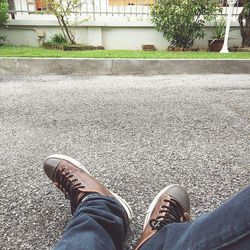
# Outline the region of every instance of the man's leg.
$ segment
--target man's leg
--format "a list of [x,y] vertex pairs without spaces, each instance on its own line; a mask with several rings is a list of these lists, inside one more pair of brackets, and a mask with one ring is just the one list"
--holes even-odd
[[[249,187],[241,192],[211,213],[203,215],[192,222],[184,222],[182,219],[178,222],[183,222],[185,223],[179,223],[168,221],[162,228],[151,230],[151,236],[138,248],[142,250],[155,249],[153,250],[164,249],[178,250],[185,249],[209,250],[214,249],[229,249],[227,250],[236,249],[245,250],[249,249],[250,243],[250,215],[249,211],[250,203],[250,187]],[[179,199],[179,203],[183,201],[183,198],[177,197]],[[147,225],[153,218],[152,217],[147,221]],[[184,212],[180,211],[180,216]],[[169,211],[168,213],[173,213],[173,211]]]
[[56,250],[67,249],[105,249],[109,250],[114,249],[120,249],[125,239],[127,227],[126,220],[126,215],[123,208],[118,204],[117,200],[111,197],[104,196],[97,194],[90,194],[78,207],[67,227],[62,237],[55,248]]
[[71,202],[71,209],[73,216],[67,227],[63,236],[54,249],[60,250],[63,249],[84,249],[88,250],[101,249],[121,249],[126,236],[127,229],[129,220],[132,216],[132,211],[129,205],[120,197],[107,189],[89,174],[88,170],[77,161],[69,157],[62,155],[52,155],[45,160],[44,167],[45,172],[47,175],[53,182],[65,195]]

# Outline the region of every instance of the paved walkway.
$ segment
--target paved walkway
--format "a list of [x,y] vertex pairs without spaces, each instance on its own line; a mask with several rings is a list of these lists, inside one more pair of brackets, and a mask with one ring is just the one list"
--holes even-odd
[[87,77],[74,76],[0,77],[0,181],[1,185],[0,200],[0,249],[49,249],[58,239],[71,214],[68,203],[57,189],[53,187],[45,176],[42,169],[43,159],[48,155],[56,152],[70,155],[83,162],[98,179],[128,200],[134,209],[135,215],[126,249],[132,249],[139,235],[146,208],[157,192],[166,185],[173,183],[183,184],[189,191],[192,202],[192,212],[194,217],[205,211],[209,211],[218,206],[222,201],[249,184],[250,174],[249,144],[250,134],[250,75],[208,75],[204,76],[182,75],[138,77],[123,77],[113,76]]

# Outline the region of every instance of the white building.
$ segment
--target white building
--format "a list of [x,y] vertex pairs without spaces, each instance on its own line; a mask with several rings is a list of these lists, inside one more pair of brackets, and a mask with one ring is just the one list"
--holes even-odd
[[[156,31],[153,24],[150,21],[150,8],[154,0],[82,0],[83,4],[76,10],[79,20],[76,30],[76,39],[80,43],[95,45],[101,45],[108,49],[124,49],[141,50],[143,44],[153,44],[157,49],[162,50],[166,49],[169,44],[162,36],[162,34]],[[56,18],[52,15],[46,14],[46,0],[8,0],[12,2],[10,10],[13,19],[8,22],[8,27],[0,30],[1,34],[5,34],[9,42],[18,45],[38,46],[44,41],[48,41],[53,34],[60,32]],[[234,19],[233,26],[238,27],[232,34],[233,39],[230,40],[230,46],[240,45],[241,39],[238,26],[237,17],[242,8],[238,6],[234,8]],[[208,40],[211,35],[211,24],[207,23],[206,37],[196,42],[195,46],[202,47],[208,47]],[[224,13],[225,15],[228,9],[225,6]]]

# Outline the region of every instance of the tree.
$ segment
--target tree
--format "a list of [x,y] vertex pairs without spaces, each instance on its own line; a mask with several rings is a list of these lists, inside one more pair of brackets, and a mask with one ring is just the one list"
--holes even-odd
[[238,20],[240,25],[240,29],[242,38],[242,47],[250,47],[250,2],[249,0],[245,0],[244,3],[243,9],[239,16]]
[[7,0],[0,0],[0,25],[3,25],[7,20],[9,16],[8,15],[8,4]]
[[47,9],[49,13],[55,15],[57,19],[62,32],[64,37],[69,43],[74,44],[76,43],[75,38],[74,30],[73,28],[74,24],[72,24],[72,16],[74,13],[76,18],[76,16],[75,11],[81,7],[82,5],[81,0],[47,0]]
[[177,47],[182,47],[187,48],[191,47],[196,39],[203,38],[205,34],[205,21],[211,19],[218,10],[218,0],[157,0],[153,6],[151,11],[152,21],[156,25],[156,29],[161,32],[163,32],[163,36],[168,40],[169,40],[171,45]]

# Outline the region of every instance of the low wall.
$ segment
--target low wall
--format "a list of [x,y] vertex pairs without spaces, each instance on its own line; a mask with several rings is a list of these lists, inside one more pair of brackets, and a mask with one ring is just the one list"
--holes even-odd
[[[103,46],[107,49],[112,50],[141,50],[143,44],[154,44],[157,50],[163,50],[167,48],[169,44],[163,37],[161,33],[155,30],[153,23],[142,21],[144,22],[107,22],[97,21],[95,22],[86,22],[76,27],[75,31],[77,40],[77,42],[90,45]],[[48,41],[53,34],[61,32],[56,21],[50,21],[42,20],[36,21],[30,20],[26,21],[22,20],[10,20],[5,28],[0,28],[0,34],[6,37],[9,44],[20,46],[32,46],[36,47],[41,45],[43,41]],[[238,23],[235,22],[232,24],[233,30],[230,34],[229,46],[241,46],[241,38]],[[211,39],[211,34],[212,28],[208,23],[206,26],[206,35],[203,39],[195,41],[195,47],[208,48],[208,40]],[[39,39],[38,34],[42,31],[44,31],[45,37]]]

